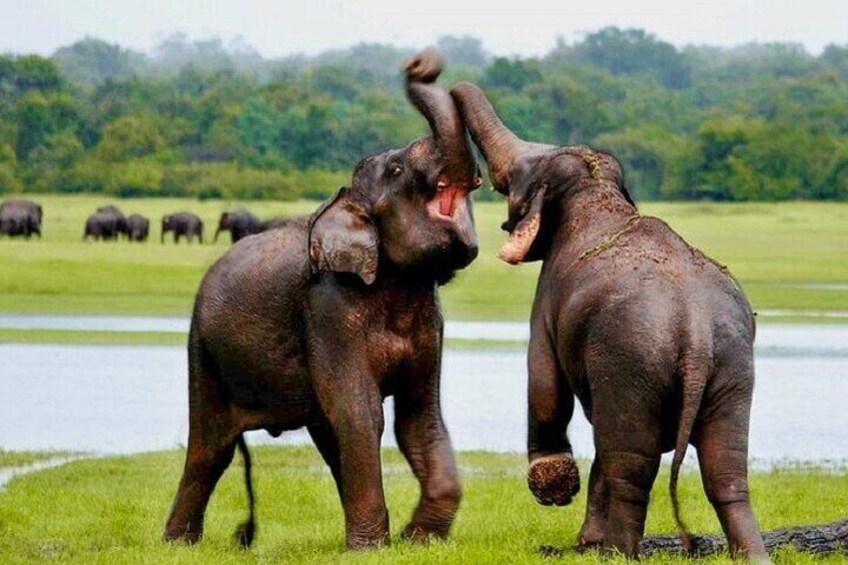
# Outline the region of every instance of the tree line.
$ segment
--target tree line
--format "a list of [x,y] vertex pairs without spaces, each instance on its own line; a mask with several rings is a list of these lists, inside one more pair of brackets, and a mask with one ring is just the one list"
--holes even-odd
[[[348,180],[353,166],[362,156],[392,146],[404,145],[427,131],[425,122],[405,100],[399,66],[414,50],[379,44],[363,44],[310,57],[298,55],[266,60],[241,40],[225,43],[218,39],[196,41],[177,35],[165,39],[150,56],[90,37],[61,48],[48,58],[32,55],[0,55],[0,192],[102,193],[118,196],[189,196],[201,198],[277,198],[323,197]],[[794,43],[753,44],[732,48],[693,46],[678,48],[642,30],[609,27],[569,43],[561,39],[544,57],[492,57],[477,38],[448,36],[438,42],[447,62],[444,84],[469,79],[483,86],[507,126],[526,139],[557,144],[583,143],[614,151],[625,164],[630,190],[640,199],[704,199],[728,201],[848,198],[848,46],[830,45],[817,57]]]

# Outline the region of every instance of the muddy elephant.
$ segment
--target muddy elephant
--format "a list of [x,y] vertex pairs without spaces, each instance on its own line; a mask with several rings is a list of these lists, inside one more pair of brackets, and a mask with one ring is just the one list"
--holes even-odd
[[129,241],[138,242],[145,242],[149,235],[149,219],[139,214],[131,214],[126,220],[126,231]]
[[593,427],[596,453],[589,479],[587,512],[578,543],[636,557],[643,532],[649,496],[663,452],[674,450],[670,487],[675,517],[685,545],[691,541],[679,514],[676,490],[678,472],[690,441],[696,447],[705,491],[719,518],[732,551],[756,560],[768,560],[749,499],[747,476],[748,429],[754,379],[753,346],[755,327],[753,311],[740,287],[725,268],[688,244],[662,220],[640,215],[623,182],[622,167],[612,155],[583,146],[560,147],[522,141],[503,125],[481,90],[470,83],[460,83],[452,92],[475,142],[485,156],[494,188],[508,197],[508,219],[502,228],[511,234],[499,256],[510,263],[543,261],[531,317],[531,338],[528,355],[529,385],[529,486],[541,504],[567,505],[580,486],[567,434],[576,395]]
[[117,240],[121,234],[125,234],[127,230],[127,226],[126,219],[120,211],[115,207],[110,205],[105,207],[98,208],[96,212],[87,218],[84,229],[83,240],[91,239],[108,241],[109,240]]
[[190,244],[196,236],[201,244],[203,243],[203,222],[197,215],[187,212],[181,212],[173,214],[162,216],[161,231],[161,243],[164,243],[166,232],[173,231],[173,242],[178,244],[180,237],[185,237]]
[[219,219],[219,223],[212,242],[216,242],[221,231],[229,231],[231,235],[231,241],[234,243],[245,237],[262,231],[262,222],[253,214],[246,210],[240,210],[233,212],[226,212],[222,213]]
[[194,542],[202,536],[204,511],[218,479],[230,463],[237,445],[245,458],[250,506],[249,520],[237,530],[243,545],[251,543],[254,525],[249,459],[242,433],[263,428],[273,435],[305,426],[334,477],[343,508],[347,547],[355,550],[388,542],[389,527],[381,474],[380,439],[384,428],[382,405],[385,396],[395,396],[395,432],[399,446],[420,483],[421,497],[403,536],[417,540],[447,535],[462,496],[453,451],[440,409],[439,388],[443,321],[436,289],[477,256],[477,241],[469,193],[481,182],[468,138],[450,94],[433,84],[441,65],[434,51],[425,51],[407,65],[407,97],[428,120],[433,134],[402,147],[369,156],[356,164],[350,187],[341,189],[312,215],[237,242],[206,274],[196,299],[189,340],[189,434],[184,471],[165,531],[165,538]]
[[12,237],[19,236],[23,236],[28,240],[34,233],[41,239],[41,225],[43,217],[43,211],[41,206],[33,201],[22,199],[11,199],[3,202],[0,206],[0,234]]

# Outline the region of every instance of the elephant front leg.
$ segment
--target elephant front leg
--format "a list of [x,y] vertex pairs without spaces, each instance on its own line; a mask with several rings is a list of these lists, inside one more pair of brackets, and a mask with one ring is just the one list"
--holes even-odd
[[[382,400],[380,394],[369,377],[337,378],[328,373],[326,377],[317,377],[314,384],[319,401],[324,411],[337,447],[338,465],[334,472],[344,512],[347,548],[355,550],[383,545],[389,542],[389,522],[384,496],[381,473],[380,440],[383,430]],[[336,452],[332,449],[330,468],[334,467]],[[325,442],[324,451],[328,448]]]
[[453,451],[448,433],[443,422],[438,395],[438,383],[439,375],[438,365],[433,374],[419,379],[411,377],[407,386],[395,394],[395,429],[399,447],[409,463],[420,484],[421,494],[415,511],[403,534],[405,538],[422,541],[431,537],[445,538],[448,534],[461,500],[461,489]]
[[580,489],[580,481],[578,469],[572,454],[572,448],[567,436],[567,427],[573,414],[574,396],[561,376],[547,333],[533,331],[528,354],[529,383],[528,390],[528,454],[530,465],[528,473],[528,487],[541,505],[567,506]]

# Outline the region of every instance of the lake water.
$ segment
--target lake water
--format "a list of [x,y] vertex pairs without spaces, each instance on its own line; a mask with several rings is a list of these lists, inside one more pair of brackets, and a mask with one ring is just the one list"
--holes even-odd
[[[81,450],[102,453],[127,453],[171,448],[184,444],[187,433],[186,353],[184,347],[0,344],[0,445],[7,449],[48,449]],[[848,460],[848,330],[848,326],[762,326],[759,331],[757,353],[757,383],[753,408],[750,452],[752,457],[765,463],[783,460]],[[526,383],[525,352],[517,350],[448,350],[444,353],[442,395],[445,417],[455,448],[523,452],[525,447],[526,412]],[[526,335],[526,324],[449,324],[453,337],[519,339]],[[578,410],[569,431],[578,455],[592,455],[591,429]],[[251,433],[250,442],[300,443],[310,441],[304,432],[288,432],[275,441],[263,432]],[[385,445],[392,445],[391,400],[387,400]]]

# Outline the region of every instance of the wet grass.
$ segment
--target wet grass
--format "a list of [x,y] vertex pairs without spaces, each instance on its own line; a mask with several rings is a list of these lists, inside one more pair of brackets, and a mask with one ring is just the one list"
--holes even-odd
[[[314,202],[234,202],[163,199],[122,200],[117,203],[125,213],[140,212],[152,218],[151,240],[145,244],[81,242],[82,227],[87,214],[110,200],[104,197],[37,195],[45,210],[44,240],[0,240],[0,312],[149,315],[189,315],[196,288],[204,272],[230,244],[226,233],[216,245],[159,244],[158,218],[166,212],[193,210],[204,218],[208,239],[214,233],[219,212],[245,205],[262,217],[308,213],[318,205]],[[848,203],[791,202],[771,204],[645,203],[641,211],[664,219],[690,241],[724,264],[740,279],[756,309],[848,311],[848,289],[810,288],[811,284],[848,284]],[[539,264],[510,267],[495,258],[505,236],[498,228],[505,215],[505,203],[477,203],[476,215],[481,244],[480,258],[441,291],[447,317],[453,320],[522,320],[528,317]],[[790,319],[811,322],[819,318],[789,315]]]
[[[78,461],[53,469],[14,479],[0,495],[0,554],[4,563],[60,562],[71,563],[317,563],[625,563],[621,560],[603,561],[595,554],[579,555],[568,551],[563,559],[545,559],[537,553],[541,545],[571,546],[581,523],[585,501],[583,493],[567,508],[541,507],[534,502],[524,483],[525,464],[522,455],[463,452],[459,457],[465,497],[449,541],[422,546],[397,542],[385,549],[356,554],[343,552],[343,516],[331,478],[313,447],[264,447],[254,450],[258,513],[258,534],[252,550],[239,550],[232,536],[235,526],[245,517],[246,504],[239,460],[224,476],[209,506],[205,539],[195,547],[161,543],[160,536],[183,463],[182,451]],[[848,504],[848,476],[802,467],[753,473],[750,486],[762,528],[830,522],[843,517]],[[413,510],[419,489],[401,456],[394,450],[384,451],[383,472],[394,540]],[[703,494],[696,470],[686,470],[680,483],[684,516],[696,532],[719,532],[719,526]],[[648,533],[669,533],[675,530],[667,494],[667,469],[661,471],[649,511]],[[780,554],[779,563],[844,563],[844,557],[817,559],[790,551]],[[663,556],[644,560],[648,563],[691,563],[691,560]],[[732,563],[727,557],[716,557],[698,563]],[[580,466],[585,481],[587,468],[585,462]]]

